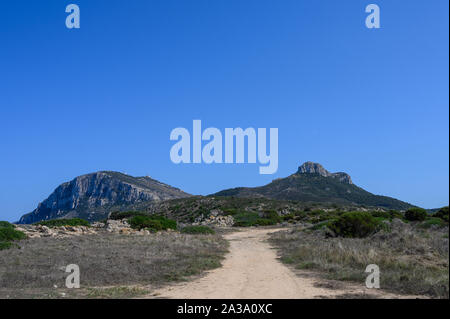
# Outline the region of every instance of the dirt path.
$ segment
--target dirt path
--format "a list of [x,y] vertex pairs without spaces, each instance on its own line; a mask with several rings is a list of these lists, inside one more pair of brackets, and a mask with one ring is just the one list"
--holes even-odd
[[401,297],[372,290],[369,293],[365,287],[346,286],[345,288],[333,289],[317,287],[319,279],[312,277],[297,276],[294,272],[280,262],[275,251],[266,240],[271,232],[280,231],[280,229],[254,228],[249,228],[239,232],[235,232],[224,236],[230,243],[230,251],[223,262],[223,267],[211,271],[205,276],[190,282],[172,285],[153,292],[149,298],[203,299],[251,299],[255,298],[274,299],[286,298],[293,299],[301,299],[339,296],[345,294],[372,294],[381,295],[385,298],[396,298]]

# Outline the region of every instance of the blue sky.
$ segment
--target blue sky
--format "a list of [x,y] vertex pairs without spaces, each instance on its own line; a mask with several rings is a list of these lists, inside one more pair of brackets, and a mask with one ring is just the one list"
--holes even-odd
[[[331,171],[346,171],[356,184],[373,193],[391,196],[427,208],[449,205],[449,86],[448,0],[431,1],[233,0],[104,0],[37,0],[3,2],[0,13],[0,218],[13,221],[33,209],[61,183],[83,174],[100,170],[115,170],[138,176],[147,175],[195,194],[209,194],[228,187],[262,185],[276,178],[291,175],[303,161],[317,161]],[[169,151],[173,143],[169,139],[170,130],[180,126],[192,130],[193,119],[201,119],[204,127],[277,127],[279,131],[279,169],[275,175],[258,175],[258,164],[175,165],[170,160]],[[71,3],[79,4],[81,11],[81,30],[70,30],[65,27],[65,6]],[[365,6],[374,2],[381,7],[381,29],[366,29],[365,24]]]

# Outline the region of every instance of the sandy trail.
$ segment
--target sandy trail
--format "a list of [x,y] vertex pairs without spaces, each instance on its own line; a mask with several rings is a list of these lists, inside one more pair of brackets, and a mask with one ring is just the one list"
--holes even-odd
[[384,298],[397,298],[401,296],[385,294],[380,291],[374,292],[373,288],[369,293],[365,287],[348,286],[344,289],[337,289],[321,288],[314,285],[321,281],[313,277],[298,276],[278,260],[276,252],[266,240],[270,233],[282,230],[281,229],[249,228],[238,232],[231,233],[224,236],[230,243],[230,251],[226,256],[222,267],[209,272],[204,276],[193,281],[172,285],[153,292],[150,298],[201,299],[279,299],[283,298],[298,299],[318,298],[322,296],[331,297],[344,294],[382,294]]

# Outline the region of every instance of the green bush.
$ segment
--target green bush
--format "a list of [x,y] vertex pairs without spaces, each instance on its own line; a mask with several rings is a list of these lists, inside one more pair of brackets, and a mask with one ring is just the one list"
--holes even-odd
[[5,227],[14,228],[14,225],[6,221],[0,221],[0,228]]
[[402,213],[396,210],[389,210],[389,213],[391,217],[389,218],[393,219],[395,218],[399,219],[403,219],[404,217]]
[[429,218],[420,224],[420,227],[425,228],[429,228],[432,226],[443,227],[447,225],[447,223],[443,220],[440,218],[435,217],[431,217]]
[[148,220],[139,226],[139,229],[143,229],[144,228],[152,232],[157,232],[162,230],[166,230],[163,227],[162,223],[158,220]]
[[133,229],[147,229],[151,231],[157,231],[171,229],[176,229],[177,225],[176,221],[168,219],[162,216],[152,215],[137,215],[128,220],[130,224]]
[[137,211],[127,211],[125,212],[113,212],[109,217],[109,219],[115,220],[119,220],[129,218],[136,216],[146,216],[150,215],[143,212]]
[[447,206],[440,209],[440,210],[433,215],[433,217],[439,218],[448,223],[449,221],[449,207]]
[[11,248],[12,244],[11,242],[4,242],[0,241],[0,250],[8,249]]
[[405,219],[409,221],[424,221],[427,217],[428,216],[426,210],[421,208],[409,208],[405,213]]
[[12,247],[12,241],[26,239],[26,235],[22,232],[15,229],[13,224],[10,223],[6,221],[0,221],[0,250],[7,249],[11,247]]
[[252,212],[248,212],[242,211],[244,212],[239,212],[234,214],[234,217],[233,215],[235,221],[234,226],[241,227],[247,227],[255,225],[255,224],[259,217],[258,213]]
[[224,208],[222,209],[225,215],[237,215],[235,214],[239,213],[237,209],[235,208]]
[[87,221],[79,218],[74,218],[70,219],[57,219],[45,221],[42,221],[34,224],[39,225],[50,227],[72,226],[85,226],[89,227],[90,225],[91,224]]
[[275,210],[267,210],[263,212],[262,220],[263,219],[268,220],[273,224],[274,224],[278,223],[282,221],[282,219]]
[[10,227],[0,227],[0,242],[11,241],[17,240],[21,240],[26,238],[26,235],[22,232]]
[[160,222],[163,228],[163,230],[171,229],[176,230],[177,228],[177,223],[175,220],[169,219],[163,216],[159,215],[152,215],[151,217],[155,220]]
[[289,221],[294,219],[295,217],[296,216],[292,213],[288,213],[290,214],[287,214],[281,217],[283,221]]
[[255,221],[254,225],[261,226],[265,226],[274,225],[278,223],[278,221],[273,219],[259,218]]
[[307,217],[307,213],[303,211],[297,211],[293,213],[296,214],[294,215],[300,219],[305,219]]
[[314,216],[318,216],[324,214],[324,211],[320,209],[316,209],[314,210],[310,212],[309,211],[309,215]]
[[341,237],[360,238],[365,237],[377,231],[379,223],[370,213],[364,212],[348,212],[343,214],[334,220],[329,223],[328,228],[334,232],[337,236]]
[[324,228],[334,221],[335,220],[328,220],[326,221],[322,221],[317,223],[310,227],[311,230],[318,230]]
[[263,226],[274,225],[280,222],[283,219],[274,211],[269,211],[262,212],[261,216],[255,212],[245,212],[247,211],[240,212],[234,215],[235,222],[234,226],[240,227]]
[[385,211],[372,211],[371,213],[373,217],[385,219],[391,219],[392,217],[390,213]]
[[207,226],[187,226],[183,228],[182,227],[181,233],[192,234],[214,234],[215,232],[214,230]]

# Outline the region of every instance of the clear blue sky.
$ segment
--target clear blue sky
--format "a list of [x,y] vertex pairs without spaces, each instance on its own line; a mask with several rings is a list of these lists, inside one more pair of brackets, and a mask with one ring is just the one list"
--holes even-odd
[[[374,193],[388,195],[427,208],[448,205],[449,179],[449,19],[448,0],[419,1],[355,0],[351,1],[317,0],[137,0],[130,1],[107,0],[45,0],[23,1],[2,1],[0,12],[0,218],[13,221],[32,210],[60,184],[82,174],[100,170],[117,170],[133,175],[147,175],[195,194],[207,194],[231,187],[261,185],[293,173],[303,161],[321,162],[329,171],[348,171],[356,184]],[[258,165],[175,165],[170,160],[170,130],[179,126],[191,128],[193,119],[201,119],[205,127],[279,127],[279,169],[275,175],[258,175]],[[77,3],[81,10],[81,30],[70,30],[65,27],[65,5]],[[381,30],[365,28],[365,7],[372,2],[381,7]]]

